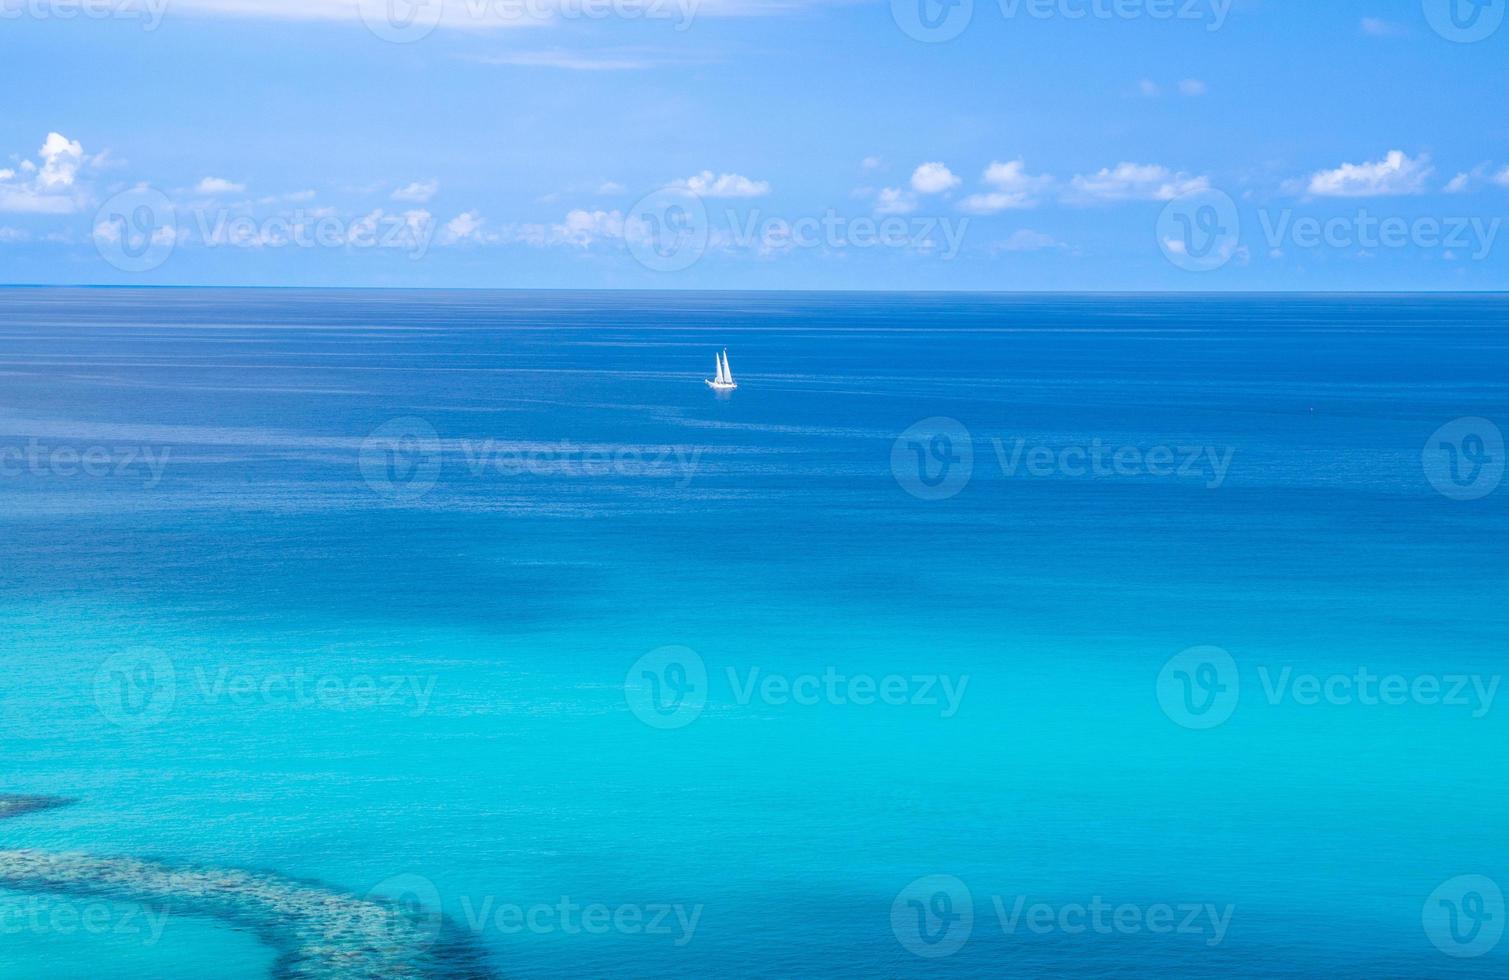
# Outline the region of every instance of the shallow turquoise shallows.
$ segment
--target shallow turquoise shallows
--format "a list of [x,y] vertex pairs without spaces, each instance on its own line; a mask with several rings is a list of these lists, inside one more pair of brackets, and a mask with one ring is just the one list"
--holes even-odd
[[[289,912],[343,896],[431,928],[416,975],[507,978],[1328,977],[1333,979],[1509,977],[1503,889],[1509,888],[1509,690],[1509,494],[1501,441],[1509,426],[1509,296],[1055,296],[0,289],[0,793],[69,799],[0,820],[0,977],[339,977],[345,933],[315,950]],[[249,881],[211,903],[187,891],[223,870]],[[724,348],[738,389],[723,394],[704,384]],[[94,873],[37,873],[57,853]]]

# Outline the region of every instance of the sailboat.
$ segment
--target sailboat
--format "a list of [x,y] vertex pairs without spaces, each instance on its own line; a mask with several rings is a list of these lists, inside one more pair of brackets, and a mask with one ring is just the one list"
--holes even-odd
[[716,390],[723,391],[733,390],[737,387],[729,366],[726,348],[721,355],[715,355],[716,369],[715,378],[704,381],[708,386]]

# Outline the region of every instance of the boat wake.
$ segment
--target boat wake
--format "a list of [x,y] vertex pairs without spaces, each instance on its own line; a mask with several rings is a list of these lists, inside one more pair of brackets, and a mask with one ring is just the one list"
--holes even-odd
[[[310,980],[496,980],[481,949],[441,912],[374,897],[357,897],[318,883],[302,882],[267,873],[233,869],[179,868],[131,858],[115,858],[25,849],[0,851],[0,887],[16,891],[72,895],[153,905],[180,915],[211,918],[251,931],[279,953],[272,975],[276,978],[306,978]],[[0,821],[73,803],[61,798],[0,795]]]

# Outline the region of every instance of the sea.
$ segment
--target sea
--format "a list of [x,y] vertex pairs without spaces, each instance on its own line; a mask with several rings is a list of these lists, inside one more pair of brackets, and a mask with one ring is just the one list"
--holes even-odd
[[[311,942],[298,916],[338,895],[434,926],[389,976],[536,978],[1453,978],[1509,976],[1504,890],[1509,884],[1509,534],[1503,431],[1509,430],[1509,295],[1129,295],[4,288],[0,311],[0,799],[46,798],[0,821],[0,976],[26,978],[349,977],[345,933]],[[719,393],[705,383],[725,349],[738,389]],[[206,901],[198,883],[235,872],[237,884]]]

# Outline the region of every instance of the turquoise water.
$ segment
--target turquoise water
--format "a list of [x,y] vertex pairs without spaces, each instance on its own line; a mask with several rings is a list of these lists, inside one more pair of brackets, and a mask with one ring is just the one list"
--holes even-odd
[[[512,977],[1506,976],[1509,941],[1473,946],[1503,926],[1502,901],[1480,883],[1444,895],[1464,920],[1443,934],[1438,887],[1471,874],[1508,887],[1506,709],[1494,699],[1509,631],[1509,490],[1494,482],[1492,431],[1471,418],[1509,425],[1509,297],[1245,297],[15,290],[0,295],[1,522],[8,547],[1,568],[0,793],[61,795],[76,803],[0,822],[0,847],[146,859],[161,867],[249,869],[342,892],[436,906],[482,953],[455,973]],[[255,927],[175,911],[157,937],[18,919],[36,891],[0,891],[0,976],[259,976],[281,967]],[[1342,688],[1312,704],[1276,679],[1358,672],[1463,685],[1461,703],[1373,703]],[[1180,651],[1207,645],[1230,651],[1213,702],[1225,720],[1181,706]],[[1099,897],[1137,927],[1063,928],[1058,913]],[[1096,476],[1061,453],[1098,446],[1138,461]],[[724,346],[741,387],[723,398],[701,384]],[[1002,923],[1019,899],[1055,910],[1051,928]],[[606,929],[542,911],[563,901],[604,907]],[[1203,910],[1189,928],[1155,933],[1153,908]],[[1444,440],[1464,453],[1457,485],[1434,464]],[[42,894],[74,908],[102,900]]]

